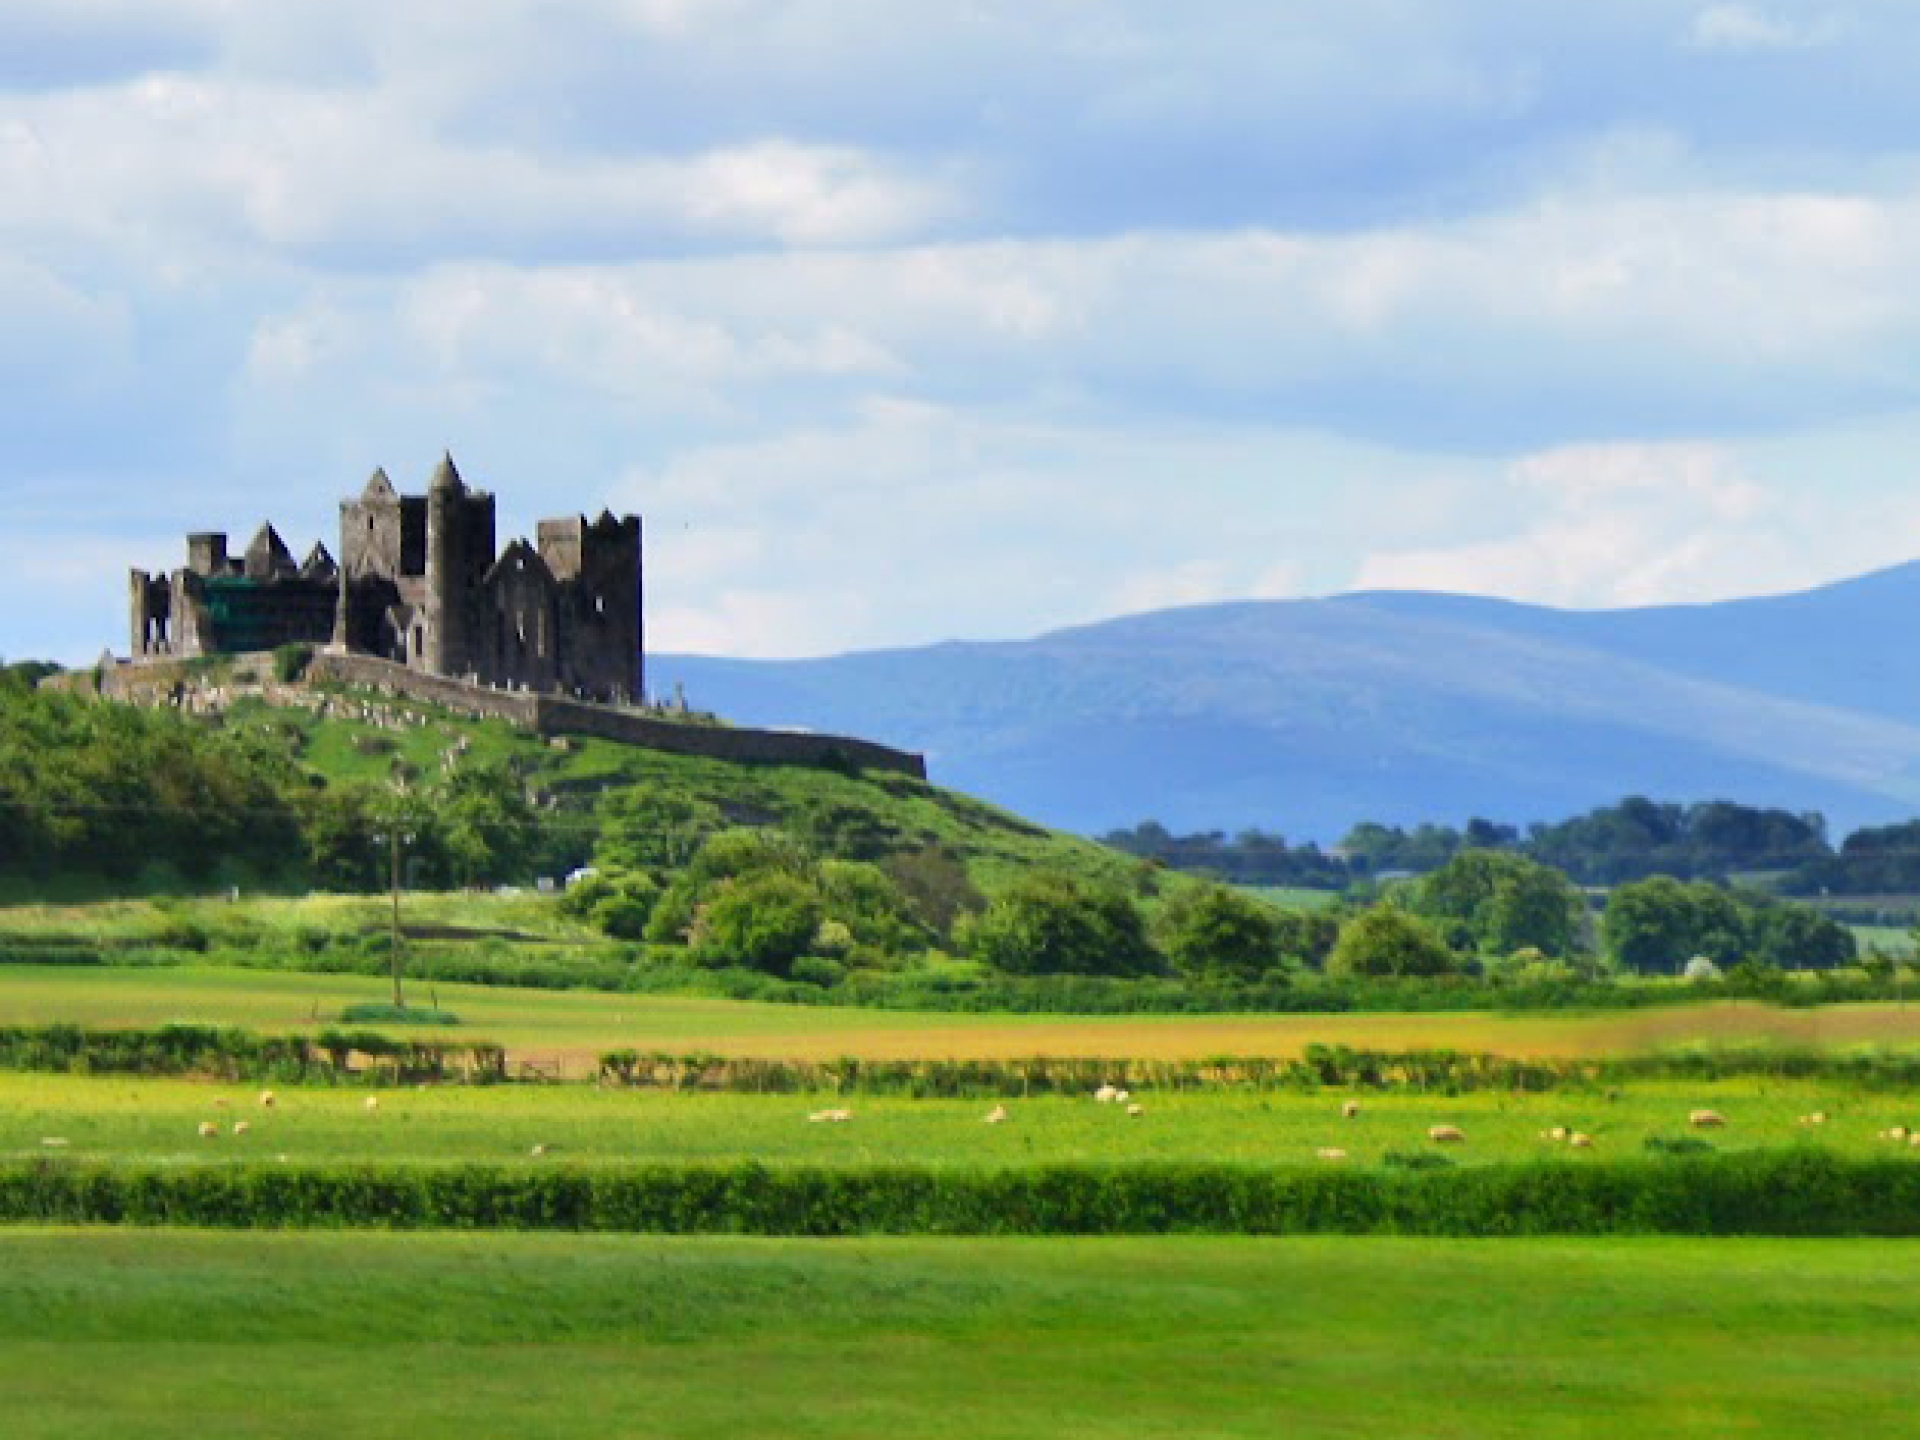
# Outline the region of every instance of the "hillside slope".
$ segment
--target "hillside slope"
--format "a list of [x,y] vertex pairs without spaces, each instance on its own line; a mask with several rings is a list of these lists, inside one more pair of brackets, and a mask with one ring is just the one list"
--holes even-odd
[[1400,593],[1202,606],[1129,617],[1013,643],[962,643],[787,663],[656,656],[657,683],[683,682],[695,702],[746,722],[850,729],[925,751],[937,779],[1058,825],[1090,832],[1152,816],[1177,827],[1261,827],[1329,840],[1361,817],[1389,821],[1556,818],[1636,792],[1683,800],[1721,796],[1827,814],[1839,830],[1920,812],[1920,649],[1906,637],[1906,616],[1920,609],[1920,564],[1800,594],[1711,605],[1575,613],[1469,597]]

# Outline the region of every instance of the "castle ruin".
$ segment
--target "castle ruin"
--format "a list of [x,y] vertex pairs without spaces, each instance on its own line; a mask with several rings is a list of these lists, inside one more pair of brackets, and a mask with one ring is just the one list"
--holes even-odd
[[402,496],[377,468],[359,497],[341,502],[339,560],[319,543],[298,563],[269,522],[239,556],[229,555],[225,533],[209,532],[187,536],[187,565],[168,574],[130,573],[131,651],[134,661],[262,651],[296,643],[379,657],[424,674],[510,689],[626,704],[644,702],[641,523],[637,516],[542,520],[533,544],[518,538],[496,553],[495,497],[466,487],[449,454],[435,468],[425,496]]

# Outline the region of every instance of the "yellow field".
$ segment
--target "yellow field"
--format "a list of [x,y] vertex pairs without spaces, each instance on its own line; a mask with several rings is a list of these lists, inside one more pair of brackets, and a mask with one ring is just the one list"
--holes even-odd
[[[1313,1042],[1388,1049],[1442,1047],[1523,1057],[1622,1053],[1697,1040],[1920,1044],[1920,1007],[1872,1005],[1781,1011],[1745,1001],[1622,1013],[1509,1015],[1490,1013],[1246,1016],[990,1016],[751,1004],[715,999],[540,991],[448,984],[413,984],[409,999],[435,1002],[461,1016],[460,1027],[422,1032],[458,1039],[492,1039],[508,1046],[514,1059],[559,1059],[572,1071],[591,1067],[600,1052],[620,1047],[774,1058],[989,1058],[1105,1056],[1175,1059],[1226,1055],[1294,1056]],[[343,1005],[387,998],[384,982],[371,978],[209,968],[149,969],[0,966],[0,1023],[150,1026],[176,1021],[228,1024],[275,1032],[308,1031],[335,1023]]]

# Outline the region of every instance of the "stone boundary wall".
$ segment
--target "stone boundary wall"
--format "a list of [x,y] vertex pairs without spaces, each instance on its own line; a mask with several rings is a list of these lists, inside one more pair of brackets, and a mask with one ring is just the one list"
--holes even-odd
[[307,670],[307,679],[384,688],[457,711],[512,721],[545,736],[572,735],[606,739],[665,752],[743,763],[862,768],[897,773],[926,780],[925,757],[854,737],[684,723],[549,695],[502,691],[421,673],[369,655],[316,654]]
[[[855,737],[722,726],[677,721],[556,696],[504,690],[422,673],[377,657],[320,651],[312,655],[303,683],[335,683],[376,689],[437,705],[460,715],[504,720],[543,736],[581,736],[605,739],[660,751],[739,763],[858,768],[897,773],[926,780],[925,757]],[[269,695],[278,688],[269,653],[208,658],[143,660],[50,677],[48,685],[78,693],[91,693],[97,672],[102,696],[128,701],[169,699],[181,708],[195,711],[223,708],[229,685],[249,686]]]

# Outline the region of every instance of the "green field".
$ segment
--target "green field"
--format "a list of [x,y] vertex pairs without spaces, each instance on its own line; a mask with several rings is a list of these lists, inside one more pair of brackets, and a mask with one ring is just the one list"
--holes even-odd
[[[983,1123],[995,1102],[976,1100],[613,1091],[578,1085],[388,1090],[370,1112],[362,1090],[278,1087],[272,1110],[258,1105],[258,1088],[187,1080],[0,1074],[0,1160],[59,1154],[79,1159],[173,1163],[242,1160],[510,1161],[545,1145],[556,1163],[756,1160],[771,1163],[852,1164],[890,1163],[1014,1167],[1046,1162],[1179,1160],[1313,1165],[1322,1146],[1345,1149],[1351,1164],[1377,1164],[1385,1152],[1428,1150],[1427,1128],[1452,1123],[1469,1138],[1446,1153],[1464,1165],[1561,1155],[1572,1164],[1641,1157],[1646,1137],[1685,1135],[1691,1108],[1714,1107],[1729,1121],[1711,1140],[1723,1150],[1819,1145],[1847,1155],[1909,1153],[1879,1137],[1888,1126],[1920,1126],[1920,1104],[1903,1095],[1855,1094],[1806,1082],[1640,1082],[1619,1091],[1546,1094],[1364,1095],[1357,1119],[1340,1116],[1343,1093],[1217,1091],[1136,1095],[1142,1115],[1080,1095],[1007,1100],[1005,1123]],[[1578,1152],[1542,1139],[1554,1125],[1588,1133],[1595,1145]],[[828,1107],[852,1110],[849,1123],[813,1123],[808,1115]],[[1831,1118],[1815,1129],[1798,1118],[1817,1109]],[[199,1136],[202,1121],[220,1126],[217,1140]]]
[[10,1440],[254,1436],[418,1440],[487,1436],[1106,1437],[1434,1436],[1439,1437],[1902,1435],[1920,1433],[1906,1379],[1920,1322],[1920,1246],[1904,1243],[1225,1240],[807,1242],[532,1236],[21,1231],[0,1232],[0,1386]]

